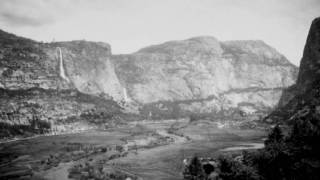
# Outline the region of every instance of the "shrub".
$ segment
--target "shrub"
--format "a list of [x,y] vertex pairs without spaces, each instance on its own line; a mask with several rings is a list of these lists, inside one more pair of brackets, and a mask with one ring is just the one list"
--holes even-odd
[[193,114],[192,113],[189,117],[190,122],[193,122],[201,119],[200,115]]
[[221,169],[220,177],[224,180],[257,180],[261,179],[257,171],[254,167],[249,166],[237,161],[236,161],[229,156],[220,156],[218,159],[218,160],[220,164],[220,171]]
[[279,125],[276,125],[271,132],[271,134],[270,132],[266,141],[265,140],[265,145],[268,146],[269,144],[276,143],[281,143],[279,142],[283,141],[283,137],[284,137],[281,129]]
[[309,107],[310,111],[302,116],[296,118],[292,120],[290,128],[291,128],[291,133],[286,137],[284,137],[280,127],[276,126],[271,132],[265,142],[266,148],[255,153],[250,153],[244,156],[244,163],[256,168],[261,176],[265,179],[281,180],[284,179],[300,179],[313,180],[320,179],[320,154],[319,156],[320,147],[319,143],[320,137],[320,118],[313,108]]
[[189,165],[184,173],[184,179],[189,180],[204,180],[205,176],[202,166],[202,165],[198,157],[196,156],[194,156],[191,161]]

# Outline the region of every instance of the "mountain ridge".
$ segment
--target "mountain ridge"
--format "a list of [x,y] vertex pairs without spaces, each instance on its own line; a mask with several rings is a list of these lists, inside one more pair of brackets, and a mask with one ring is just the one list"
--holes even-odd
[[[170,118],[185,117],[194,114],[203,114],[212,118],[216,115],[224,114],[232,119],[240,114],[253,115],[258,118],[260,112],[266,113],[276,106],[283,89],[291,85],[296,79],[297,69],[284,56],[268,45],[261,41],[237,41],[219,42],[215,37],[201,36],[179,41],[171,41],[143,48],[135,53],[129,54],[115,55],[111,54],[111,47],[108,43],[79,40],[63,42],[41,43],[1,31],[0,36],[0,87],[9,91],[39,88],[45,91],[68,91],[77,92],[91,96],[106,99],[111,106],[115,103],[121,106],[109,111],[101,107],[95,102],[78,109],[76,113],[72,113],[68,116],[62,115],[63,120],[73,116],[78,117],[89,112],[100,113],[108,111],[109,114],[113,112],[134,113],[139,115],[143,118]],[[41,106],[52,107],[53,114],[58,114],[64,109],[68,109],[77,103],[71,97],[69,103],[60,103],[64,100],[58,98],[51,101],[39,99],[34,102],[42,105],[38,107],[41,113]],[[18,109],[25,109],[23,103],[33,97],[27,97],[20,97],[19,101],[10,101]],[[56,121],[53,117],[43,116],[45,121]],[[6,113],[5,103],[0,108],[5,115]],[[27,112],[31,113],[33,107],[27,107]],[[15,111],[19,117],[25,112]],[[13,120],[13,124],[21,122],[18,120]],[[54,110],[56,106],[62,106],[58,110]],[[27,119],[22,122],[28,124]],[[50,108],[44,111],[48,112]]]
[[[201,36],[183,40],[173,41],[168,41],[157,45],[153,45],[143,48],[132,54],[124,55],[113,55],[112,58],[116,66],[116,73],[126,86],[127,92],[134,100],[143,104],[155,103],[158,101],[166,102],[165,104],[176,101],[186,101],[198,99],[205,99],[210,96],[217,96],[222,102],[224,97],[218,97],[232,89],[247,89],[252,87],[261,88],[265,93],[265,89],[275,89],[275,96],[279,96],[281,87],[287,87],[293,83],[297,74],[297,68],[287,60],[284,56],[268,45],[261,41],[241,41],[219,42],[215,37]],[[209,110],[213,112],[237,106],[236,104],[230,105],[234,102],[228,98],[229,102],[224,105],[216,102],[210,102],[212,105],[200,105],[206,107],[213,106],[217,106]],[[274,107],[267,102],[265,98],[261,98],[268,107]],[[252,97],[258,93],[247,95]],[[273,80],[267,78],[275,76]],[[230,43],[234,47],[228,47]],[[173,109],[181,109],[181,107],[177,107]],[[242,48],[243,44],[248,47]],[[264,47],[259,47],[262,43]],[[159,106],[164,105],[159,102]],[[259,75],[254,76],[250,74]]]

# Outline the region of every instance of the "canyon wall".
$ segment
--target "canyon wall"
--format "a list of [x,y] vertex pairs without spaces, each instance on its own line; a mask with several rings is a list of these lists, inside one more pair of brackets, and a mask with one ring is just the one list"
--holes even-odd
[[258,40],[234,41],[222,42],[213,37],[196,37],[189,39],[177,41],[171,41],[143,48],[135,53],[123,55],[112,55],[110,44],[99,42],[78,41],[43,43],[20,37],[0,30],[0,79],[1,101],[0,106],[1,122],[16,124],[29,124],[35,120],[42,120],[53,124],[67,122],[70,117],[74,121],[82,118],[85,122],[89,119],[110,119],[114,114],[133,113],[137,114],[143,118],[173,118],[189,116],[194,114],[212,117],[224,117],[233,118],[254,115],[258,118],[269,112],[277,105],[284,89],[290,86],[295,82],[297,75],[297,68],[288,61],[284,56],[262,41]]
[[268,116],[265,120],[272,123],[288,123],[283,121],[284,119],[287,120],[297,119],[311,112],[316,114],[320,114],[320,69],[320,18],[316,18],[312,23],[309,31],[299,69],[299,73],[298,75],[297,82],[289,88],[285,90],[281,98],[280,102],[280,106]]
[[219,42],[215,37],[196,37],[190,39],[179,41],[172,41],[144,48],[135,53],[127,55],[114,55],[112,58],[116,68],[116,72],[121,82],[125,87],[130,98],[141,106],[140,111],[143,114],[158,117],[167,115],[171,116],[196,113],[216,115],[222,113],[222,117],[234,114],[246,114],[261,113],[269,111],[276,106],[281,96],[283,89],[288,87],[295,82],[297,74],[297,68],[288,61],[284,56],[262,41],[235,41]]

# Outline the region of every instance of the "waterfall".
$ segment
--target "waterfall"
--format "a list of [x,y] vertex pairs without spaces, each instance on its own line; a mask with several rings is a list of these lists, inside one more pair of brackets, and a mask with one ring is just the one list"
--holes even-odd
[[60,66],[58,67],[60,67],[59,71],[60,69],[60,74],[61,78],[62,78],[68,82],[69,82],[69,80],[65,73],[64,66],[63,68],[63,63],[62,52],[60,47],[58,47],[59,53],[60,62]]
[[127,92],[125,88],[123,88],[123,95],[125,102],[131,101],[130,100],[130,99],[127,94]]

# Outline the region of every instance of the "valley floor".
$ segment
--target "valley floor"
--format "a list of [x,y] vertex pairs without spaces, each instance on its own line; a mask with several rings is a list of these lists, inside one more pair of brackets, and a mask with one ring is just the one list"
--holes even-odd
[[209,121],[199,121],[190,123],[186,120],[179,120],[149,121],[142,121],[132,122],[125,126],[117,128],[100,131],[92,130],[76,134],[49,136],[45,136],[11,142],[0,144],[0,178],[53,179],[85,179],[103,177],[108,177],[111,179],[124,179],[129,177],[132,179],[182,179],[183,159],[196,155],[204,157],[210,156],[214,157],[222,153],[226,153],[233,150],[237,150],[255,148],[261,148],[262,139],[266,134],[265,130],[251,129],[242,130],[234,128],[219,128]]

